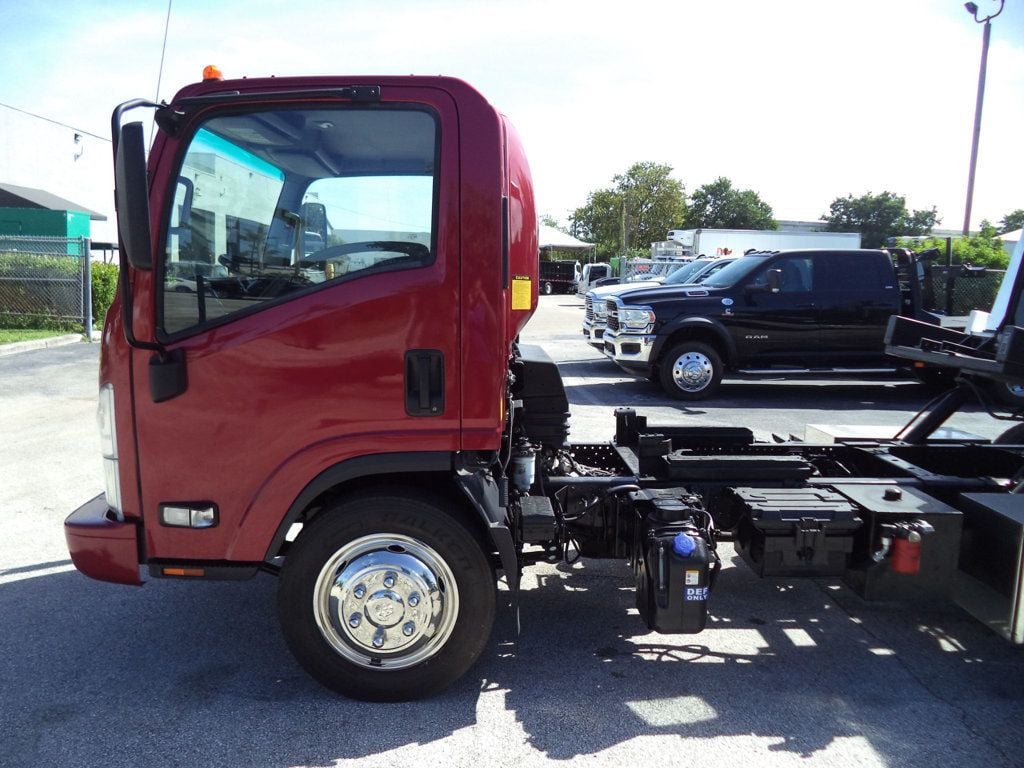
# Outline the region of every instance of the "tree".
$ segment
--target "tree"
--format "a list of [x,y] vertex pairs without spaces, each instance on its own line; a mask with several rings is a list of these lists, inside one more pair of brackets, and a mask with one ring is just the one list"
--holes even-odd
[[1003,217],[1000,223],[999,231],[1003,233],[1009,232],[1024,228],[1024,209],[1018,209]]
[[915,210],[906,218],[904,226],[905,234],[912,236],[922,236],[930,234],[935,225],[940,221],[937,215],[937,209],[934,207],[928,210]]
[[685,190],[681,181],[671,178],[672,166],[650,162],[641,162],[633,165],[623,174],[614,176],[612,187],[590,193],[585,206],[576,209],[570,217],[570,233],[586,241],[597,243],[598,256],[605,259],[613,255],[621,254],[629,248],[646,248],[651,242],[664,240],[667,231],[680,225],[686,218]]
[[687,228],[766,229],[777,229],[777,223],[774,218],[772,208],[753,191],[734,189],[730,180],[724,177],[718,179],[697,189],[690,202],[690,209],[686,224]]
[[936,209],[907,211],[905,198],[883,190],[878,196],[868,193],[857,198],[850,195],[844,198],[837,198],[830,204],[830,213],[820,218],[827,223],[827,231],[860,232],[864,248],[875,248],[883,246],[888,238],[900,236],[923,236],[928,234],[939,221]]
[[[980,229],[980,233],[966,237],[954,237],[951,242],[952,260],[954,264],[981,266],[992,269],[1007,269],[1009,257],[999,239],[996,227],[986,220],[982,220]],[[899,245],[919,252],[931,248],[937,248],[944,254],[946,246],[945,238],[928,237],[900,239]]]

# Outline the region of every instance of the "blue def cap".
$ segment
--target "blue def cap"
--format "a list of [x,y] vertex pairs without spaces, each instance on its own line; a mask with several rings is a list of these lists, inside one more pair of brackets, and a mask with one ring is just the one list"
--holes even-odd
[[687,557],[696,549],[696,542],[688,535],[684,533],[678,533],[673,541],[673,550],[678,556]]

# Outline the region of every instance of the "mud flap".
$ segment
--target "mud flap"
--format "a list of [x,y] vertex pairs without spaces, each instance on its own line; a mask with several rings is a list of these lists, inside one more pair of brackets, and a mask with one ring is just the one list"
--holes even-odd
[[497,484],[490,475],[482,471],[459,470],[456,475],[459,485],[486,524],[493,543],[498,552],[510,593],[510,600],[514,618],[516,636],[518,639],[520,628],[518,595],[520,580],[519,560],[512,534],[508,526],[506,508],[501,505],[501,495]]

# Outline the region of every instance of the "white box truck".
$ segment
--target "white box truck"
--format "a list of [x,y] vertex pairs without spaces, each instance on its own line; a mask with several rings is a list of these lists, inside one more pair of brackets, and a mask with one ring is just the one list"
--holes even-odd
[[859,233],[724,229],[703,228],[684,230],[669,230],[666,240],[677,242],[693,257],[739,256],[752,249],[758,251],[814,248],[821,249],[860,249],[861,238]]

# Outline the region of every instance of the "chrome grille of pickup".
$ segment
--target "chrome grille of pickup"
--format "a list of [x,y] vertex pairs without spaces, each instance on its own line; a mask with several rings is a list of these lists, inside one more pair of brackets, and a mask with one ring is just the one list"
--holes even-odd
[[607,301],[606,305],[607,309],[607,326],[608,330],[615,331],[619,331],[619,322],[617,310],[617,305],[614,299],[612,299]]
[[593,297],[588,295],[585,299],[585,317],[587,321],[592,321],[594,316]]

